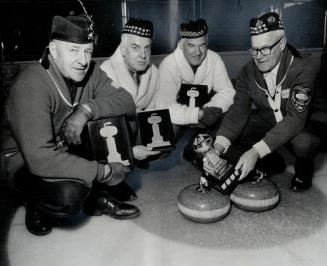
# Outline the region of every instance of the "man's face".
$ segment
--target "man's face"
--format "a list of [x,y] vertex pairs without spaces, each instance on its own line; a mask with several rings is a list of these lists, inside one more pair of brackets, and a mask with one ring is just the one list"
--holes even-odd
[[181,46],[184,55],[186,59],[191,66],[198,66],[202,63],[205,58],[207,54],[208,44],[208,40],[207,35],[201,37],[192,39],[185,39],[187,38],[182,39]]
[[89,68],[92,57],[93,49],[93,43],[85,44],[79,44],[62,41],[56,40],[50,42],[49,46],[50,52],[53,57],[55,62],[61,73],[65,78],[70,79],[76,82],[79,82],[83,80]]
[[258,51],[257,55],[252,55],[253,59],[256,65],[261,72],[266,72],[270,71],[277,65],[281,58],[284,49],[286,44],[285,37],[281,37],[281,36],[277,34],[273,31],[264,34],[252,36],[251,39],[252,48],[255,49],[269,48],[275,44],[272,48],[269,55],[263,55],[261,51]]
[[131,34],[124,34],[122,41],[122,53],[124,57],[125,62],[130,70],[134,72],[140,72],[146,70],[150,62],[151,56],[151,45],[152,41],[151,38],[143,37]]

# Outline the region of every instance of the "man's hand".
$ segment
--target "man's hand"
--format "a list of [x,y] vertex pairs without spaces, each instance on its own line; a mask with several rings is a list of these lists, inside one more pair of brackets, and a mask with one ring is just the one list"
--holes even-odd
[[80,135],[86,123],[92,118],[92,114],[87,105],[77,105],[74,109],[74,110],[65,120],[60,130],[61,137],[65,140],[68,145],[75,144],[81,144],[81,142]]
[[215,151],[218,155],[219,157],[221,153],[222,154],[225,148],[224,147],[224,146],[219,143],[215,143],[214,145],[214,149]]
[[114,186],[114,185],[118,184],[123,181],[130,169],[129,167],[122,164],[123,163],[115,162],[110,162],[112,163],[107,163],[104,165],[105,169],[104,176],[99,180],[97,180],[101,183],[104,183],[110,186]]
[[199,124],[201,124],[207,126],[211,126],[215,124],[218,120],[221,115],[222,111],[222,109],[221,108],[213,107],[204,107],[202,114],[202,116],[199,115]]
[[235,167],[236,170],[241,170],[241,175],[239,179],[240,180],[244,179],[249,173],[252,169],[253,170],[256,163],[259,158],[259,153],[253,148],[251,148],[251,149],[244,153],[240,158],[236,166]]
[[142,145],[137,145],[132,148],[133,150],[133,157],[138,160],[143,160],[149,157],[150,156],[156,155],[160,153],[160,151],[153,151],[152,148],[149,148]]

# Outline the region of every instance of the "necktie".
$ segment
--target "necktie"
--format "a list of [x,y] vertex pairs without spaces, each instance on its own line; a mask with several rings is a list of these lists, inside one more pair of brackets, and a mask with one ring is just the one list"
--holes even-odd
[[134,81],[137,86],[138,87],[140,83],[140,77],[138,73],[136,72],[135,71],[132,75]]

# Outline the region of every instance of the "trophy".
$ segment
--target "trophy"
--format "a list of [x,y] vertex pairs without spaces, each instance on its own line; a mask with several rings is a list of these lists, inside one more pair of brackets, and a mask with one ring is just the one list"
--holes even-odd
[[198,156],[203,158],[212,170],[209,174],[206,170],[202,180],[201,185],[204,186],[208,185],[218,190],[224,194],[230,194],[237,185],[239,178],[241,174],[241,171],[235,170],[233,165],[226,160],[218,156],[213,147],[213,140],[211,136],[207,134],[200,134],[194,139],[193,146],[195,152]]

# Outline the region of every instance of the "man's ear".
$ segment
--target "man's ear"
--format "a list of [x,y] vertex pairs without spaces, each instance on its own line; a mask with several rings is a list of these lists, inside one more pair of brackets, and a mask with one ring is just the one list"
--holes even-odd
[[185,39],[183,38],[181,38],[178,44],[181,50],[184,51],[184,49]]
[[284,36],[282,40],[281,41],[280,46],[281,44],[281,51],[284,51],[287,43],[287,40],[285,36]]
[[55,42],[51,41],[49,44],[49,51],[53,58],[56,59],[57,57],[57,47]]
[[122,56],[124,57],[126,53],[126,36],[123,34],[121,37],[120,49],[121,51]]

